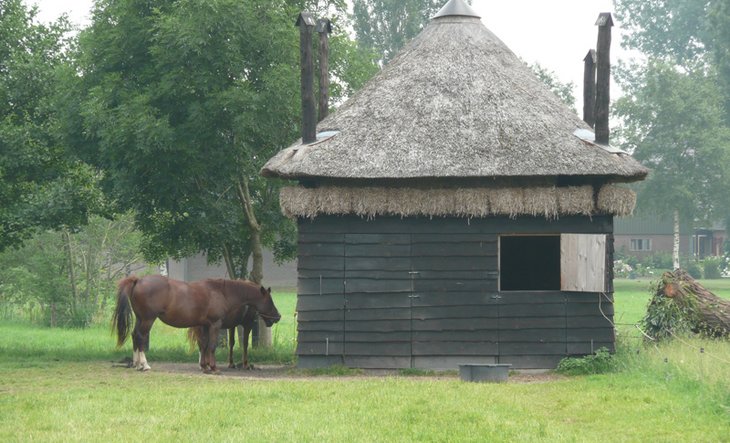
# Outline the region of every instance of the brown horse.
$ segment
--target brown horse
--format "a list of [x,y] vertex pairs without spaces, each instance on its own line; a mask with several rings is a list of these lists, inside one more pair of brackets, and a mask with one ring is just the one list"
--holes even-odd
[[[242,347],[243,350],[241,368],[246,370],[254,368],[248,361],[248,347],[250,335],[255,324],[255,320],[257,315],[257,310],[252,306],[246,306],[242,312],[229,316],[223,323],[221,329],[228,329],[229,334],[228,345],[228,368],[237,368],[233,360],[236,330],[237,326],[243,326]],[[203,328],[197,327],[188,329],[188,337],[191,347],[197,345],[200,352],[200,364],[202,369],[206,370],[203,354],[204,343],[208,340],[204,335]]]
[[200,327],[202,332],[201,355],[201,366],[212,371],[217,371],[214,352],[218,334],[224,322],[232,318],[240,318],[246,306],[252,306],[259,312],[268,327],[279,321],[280,315],[273,302],[270,290],[248,281],[216,279],[209,279],[188,283],[156,275],[139,278],[133,275],[119,281],[117,304],[112,320],[113,326],[117,332],[117,347],[122,346],[129,335],[131,326],[131,314],[133,310],[137,321],[132,332],[133,348],[133,364],[135,368],[145,371],[150,369],[145,353],[149,347],[149,334],[154,321],[158,318],[168,325],[179,328],[187,328]]

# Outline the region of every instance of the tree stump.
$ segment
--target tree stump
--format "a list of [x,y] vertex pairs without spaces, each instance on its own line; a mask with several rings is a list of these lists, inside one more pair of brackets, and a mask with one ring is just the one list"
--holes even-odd
[[643,322],[649,333],[659,337],[664,337],[683,329],[711,337],[730,337],[730,300],[723,299],[710,292],[683,270],[678,269],[673,272],[665,272],[657,286],[655,294],[650,303]]

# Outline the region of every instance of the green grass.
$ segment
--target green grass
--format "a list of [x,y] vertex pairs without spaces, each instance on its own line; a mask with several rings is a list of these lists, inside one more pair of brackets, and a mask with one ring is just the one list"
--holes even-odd
[[[181,361],[194,366],[197,356],[189,353],[183,331],[156,324],[153,330],[148,358],[154,370],[144,373],[111,365],[111,361],[131,355],[129,347],[117,351],[108,327],[79,330],[46,329],[15,323],[0,323],[0,438],[4,441],[235,441],[437,441],[547,441],[551,442],[624,441],[730,442],[730,363],[730,343],[689,338],[649,347],[620,330],[616,359],[618,371],[608,374],[552,379],[536,383],[480,384],[461,382],[454,373],[437,378],[425,371],[403,371],[392,376],[368,377],[366,372],[341,368],[319,371],[291,370],[278,379],[260,379],[155,371],[155,361]],[[275,294],[276,303],[284,317],[272,330],[277,350],[269,354],[253,352],[252,362],[291,360],[295,344],[295,294]],[[647,281],[616,281],[616,318],[628,324],[639,320],[650,297]],[[702,282],[717,295],[730,297],[730,284],[724,281]],[[225,350],[217,358],[225,359]]]
[[256,441],[650,441],[727,441],[728,416],[698,383],[634,373],[572,378],[537,384],[477,384],[461,382],[456,378],[438,380],[419,377],[301,378],[271,381],[197,375],[168,374],[156,372],[142,373],[97,362],[49,362],[44,367],[0,369],[0,438],[4,441],[230,441],[246,439]]

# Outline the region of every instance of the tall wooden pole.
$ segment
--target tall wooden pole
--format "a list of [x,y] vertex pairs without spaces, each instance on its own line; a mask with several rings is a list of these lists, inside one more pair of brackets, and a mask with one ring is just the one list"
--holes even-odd
[[598,18],[596,24],[599,28],[598,32],[597,51],[596,95],[595,112],[595,128],[596,142],[600,144],[609,145],[609,117],[610,95],[610,60],[611,28],[613,24],[611,13],[601,13]]
[[305,145],[316,141],[316,117],[315,101],[313,87],[314,72],[312,50],[312,32],[316,24],[314,19],[310,13],[306,12],[301,12],[295,24],[300,28],[300,52],[301,74],[301,91],[302,113],[302,140]]
[[329,19],[319,19],[317,22],[317,31],[319,34],[319,89],[318,122],[323,120],[328,114],[329,92],[329,68],[328,64],[329,56],[329,35],[332,31],[331,23]]
[[584,60],[584,77],[583,100],[583,119],[590,127],[594,127],[595,123],[595,117],[596,87],[596,50],[590,49]]

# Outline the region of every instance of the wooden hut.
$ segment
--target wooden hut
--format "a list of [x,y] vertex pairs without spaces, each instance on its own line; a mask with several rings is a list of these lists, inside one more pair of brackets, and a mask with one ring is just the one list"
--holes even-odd
[[410,44],[354,96],[318,125],[318,140],[309,144],[297,143],[281,151],[264,166],[261,174],[299,182],[282,190],[280,200],[283,212],[298,221],[298,362],[303,368],[337,364],[366,368],[455,368],[462,363],[510,363],[516,368],[552,368],[564,356],[589,354],[602,347],[614,348],[612,270],[613,216],[631,214],[636,196],[618,183],[642,180],[648,171],[625,153],[585,140],[591,129],[568,108],[487,28],[463,0],[451,0]]

